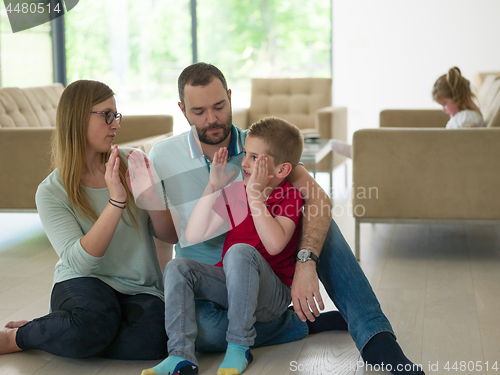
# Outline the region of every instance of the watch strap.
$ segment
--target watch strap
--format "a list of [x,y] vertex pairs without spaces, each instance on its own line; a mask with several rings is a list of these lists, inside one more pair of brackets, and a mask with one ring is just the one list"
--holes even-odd
[[309,259],[313,260],[316,264],[319,264],[319,257],[311,251],[310,254]]

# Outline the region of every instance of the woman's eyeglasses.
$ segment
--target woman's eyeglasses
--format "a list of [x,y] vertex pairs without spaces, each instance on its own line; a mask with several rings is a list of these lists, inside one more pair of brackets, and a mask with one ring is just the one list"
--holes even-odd
[[122,114],[120,113],[116,113],[112,111],[91,111],[90,113],[100,114],[104,114],[105,116],[105,120],[108,125],[111,125],[115,118],[119,125],[120,123],[122,118]]

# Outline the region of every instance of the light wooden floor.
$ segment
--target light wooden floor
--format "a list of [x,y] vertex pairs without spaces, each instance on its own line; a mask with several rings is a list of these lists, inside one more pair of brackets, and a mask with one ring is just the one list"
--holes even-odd
[[[496,363],[500,368],[500,325],[497,314],[500,309],[500,228],[491,226],[447,226],[362,224],[361,263],[398,337],[398,341],[410,359],[423,365],[426,374],[499,374],[500,370],[490,368]],[[0,247],[0,326],[11,320],[35,318],[47,312],[53,269],[57,257],[43,233],[18,243]],[[253,350],[255,360],[244,373],[249,375],[264,374],[382,374],[386,372],[367,371],[363,368],[355,369],[359,354],[348,334],[343,331],[312,335],[303,340],[279,346]],[[15,374],[70,374],[74,375],[101,374],[139,375],[142,369],[155,365],[156,361],[117,361],[94,358],[83,360],[63,359],[38,350],[0,356],[0,375]],[[200,374],[215,374],[223,354],[200,355]],[[353,246],[354,226],[352,218],[345,214],[337,220],[348,242]],[[338,200],[335,204],[347,207],[347,200]],[[460,361],[470,368],[460,371]],[[451,369],[456,362],[459,371]],[[450,372],[444,368],[448,361]],[[485,371],[486,360],[490,369]]]

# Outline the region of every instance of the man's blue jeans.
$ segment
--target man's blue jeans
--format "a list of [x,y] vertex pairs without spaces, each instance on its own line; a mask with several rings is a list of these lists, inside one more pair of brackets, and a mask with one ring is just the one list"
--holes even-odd
[[386,331],[394,335],[391,325],[383,313],[379,303],[364,273],[336,223],[332,219],[320,256],[320,261],[317,268],[318,275],[328,294],[341,314],[348,324],[349,331],[357,347],[361,352],[366,344],[375,334]]
[[[332,220],[321,254],[317,272],[328,294],[348,324],[350,333],[357,347],[361,351],[369,340],[376,334],[385,331],[389,332],[394,335],[392,328],[388,320],[382,312],[380,305],[367,279],[335,222]],[[197,313],[198,334],[196,342],[197,350],[210,352],[226,350],[227,343],[225,337],[228,326],[227,311],[213,302],[197,301],[196,305]],[[289,342],[305,338],[308,333],[307,324],[300,321],[294,311],[288,310],[282,316],[268,323],[256,323],[254,328],[258,331],[254,347],[273,345]]]

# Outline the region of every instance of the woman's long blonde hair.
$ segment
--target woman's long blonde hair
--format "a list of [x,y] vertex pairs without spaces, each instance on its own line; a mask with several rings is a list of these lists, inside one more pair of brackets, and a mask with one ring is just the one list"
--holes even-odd
[[[63,92],[57,108],[56,127],[52,142],[52,162],[54,167],[58,169],[69,200],[74,210],[78,211],[91,221],[96,221],[98,216],[90,204],[81,184],[81,180],[84,168],[87,143],[87,132],[90,115],[93,106],[105,101],[115,94],[106,84],[97,81],[85,80],[78,80],[67,86]],[[137,222],[133,214],[136,209],[133,196],[127,186],[125,176],[127,168],[127,164],[123,157],[119,156],[120,160],[119,172],[121,181],[127,192],[126,209],[136,228]],[[104,166],[110,156],[111,150],[102,154],[102,165]]]

